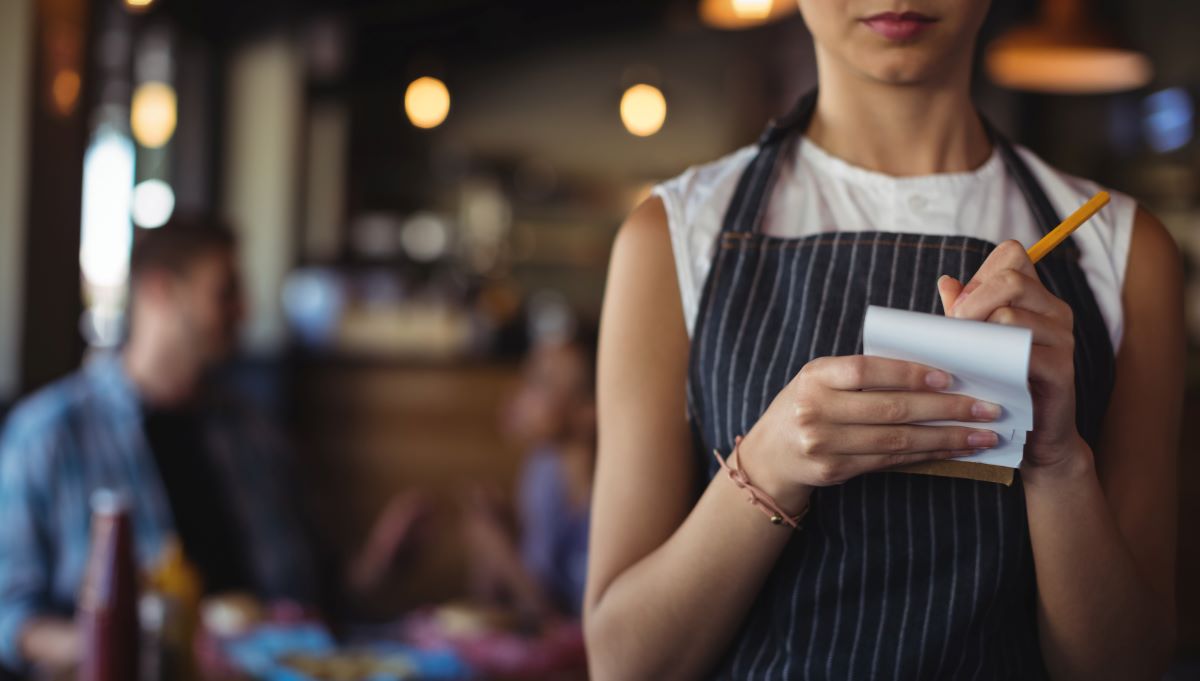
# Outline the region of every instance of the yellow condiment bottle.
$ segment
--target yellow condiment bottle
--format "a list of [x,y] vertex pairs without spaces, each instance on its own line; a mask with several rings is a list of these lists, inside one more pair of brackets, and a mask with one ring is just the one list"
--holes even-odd
[[198,571],[186,558],[180,541],[174,536],[165,541],[154,566],[146,576],[145,590],[141,604],[144,624],[152,623],[158,626],[144,627],[155,631],[157,653],[145,664],[150,669],[143,669],[144,675],[151,679],[190,681],[197,678],[193,647],[199,622],[200,601],[203,591],[203,583]]

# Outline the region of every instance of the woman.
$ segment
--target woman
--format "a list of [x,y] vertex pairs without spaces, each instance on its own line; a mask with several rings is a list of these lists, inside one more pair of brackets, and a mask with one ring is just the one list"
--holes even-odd
[[548,338],[535,342],[527,358],[519,387],[504,410],[502,429],[529,451],[522,466],[516,500],[521,534],[515,539],[505,522],[497,496],[481,488],[465,494],[464,519],[468,547],[473,553],[470,566],[475,589],[484,600],[509,600],[518,612],[540,623],[565,614],[576,620],[581,613],[586,570],[590,496],[595,457],[595,330],[584,327],[565,337]]
[[[913,0],[896,13],[894,2],[799,0],[816,45],[820,87],[752,147],[666,183],[628,219],[614,246],[602,327],[598,377],[599,447],[585,620],[592,670],[596,679],[1158,678],[1171,653],[1174,634],[1175,449],[1182,390],[1181,263],[1176,247],[1160,223],[1123,194],[1036,268],[1022,250],[1095,191],[1093,184],[1065,176],[990,131],[969,100],[971,55],[988,3],[984,0]],[[926,366],[861,356],[862,317],[869,303],[1031,328],[1035,339],[1029,374],[1036,414],[1018,479],[1012,486],[888,471],[897,465],[953,457],[995,444],[985,426],[997,407],[939,391],[950,378]],[[713,459],[713,448],[728,457],[742,434],[746,438],[731,461],[786,517],[807,514],[798,530],[768,521]],[[913,425],[940,419],[977,421],[979,429]]]

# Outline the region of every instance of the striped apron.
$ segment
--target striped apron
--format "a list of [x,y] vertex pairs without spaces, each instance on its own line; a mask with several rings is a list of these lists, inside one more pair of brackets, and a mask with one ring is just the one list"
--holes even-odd
[[[1036,631],[1034,572],[1023,491],[1019,476],[1011,487],[966,480],[897,473],[873,473],[814,492],[804,528],[790,540],[713,675],[719,679],[1038,679],[1046,676]],[[941,314],[936,279],[947,273],[965,282],[981,265],[996,244],[972,237],[875,232],[832,232],[786,240],[761,233],[764,210],[784,147],[806,128],[817,98],[813,92],[763,134],[757,155],[742,175],[726,215],[703,292],[693,336],[688,383],[688,412],[696,446],[697,465],[707,481],[718,471],[710,450],[731,451],[735,436],[749,431],[775,396],[810,359],[825,356],[861,354],[864,313],[869,304]],[[1078,247],[1068,241],[1036,266],[1041,282],[1075,311],[1077,425],[1082,436],[1094,446],[1114,381],[1114,354],[1103,318],[1078,263]],[[992,130],[992,139],[1039,225],[1048,230],[1060,222],[1043,190],[1007,141]]]

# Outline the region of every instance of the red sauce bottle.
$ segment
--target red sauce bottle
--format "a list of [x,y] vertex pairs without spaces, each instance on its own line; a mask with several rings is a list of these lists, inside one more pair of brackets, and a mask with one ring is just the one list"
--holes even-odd
[[110,491],[98,491],[92,498],[92,521],[90,553],[81,592],[77,617],[82,637],[81,663],[78,677],[79,681],[137,681],[139,662],[139,626],[137,609],[138,591],[131,522],[127,503],[121,495]]

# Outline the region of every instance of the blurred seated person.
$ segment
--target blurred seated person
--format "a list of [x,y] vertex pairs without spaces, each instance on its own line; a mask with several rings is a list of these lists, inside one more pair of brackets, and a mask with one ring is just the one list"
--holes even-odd
[[521,384],[503,416],[505,430],[528,449],[517,491],[519,538],[510,531],[495,497],[479,487],[467,495],[465,521],[473,584],[477,596],[515,608],[522,615],[536,619],[560,616],[578,617],[581,612],[586,571],[590,497],[596,445],[594,386],[595,362],[595,334],[580,330],[567,340],[548,340],[537,343],[526,361]]
[[[0,664],[18,672],[28,667],[61,668],[75,663],[80,643],[72,619],[89,549],[90,497],[99,487],[123,491],[129,499],[137,559],[144,570],[152,567],[166,545],[177,538],[203,582],[205,594],[245,591],[266,600],[289,600],[308,605],[318,602],[318,572],[287,467],[285,446],[273,427],[222,387],[213,375],[233,353],[243,310],[233,232],[214,221],[180,219],[140,236],[132,251],[130,271],[129,339],[118,353],[96,357],[80,371],[38,392],[13,409],[0,446]],[[415,514],[413,504],[393,504],[368,542],[363,559],[349,570],[351,584],[367,583],[386,566]]]

